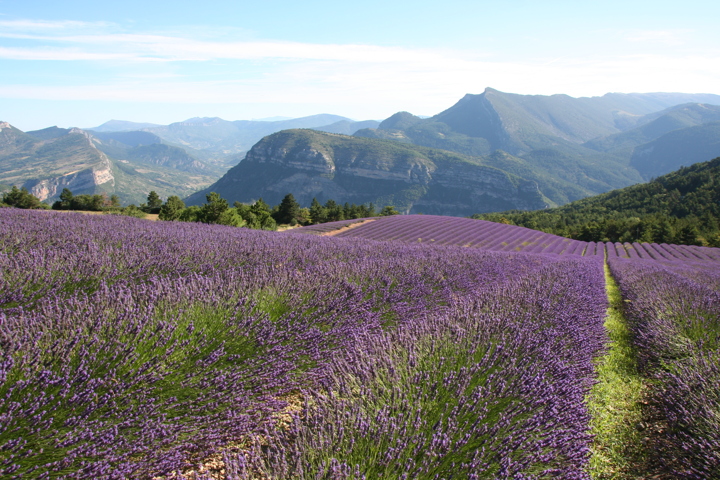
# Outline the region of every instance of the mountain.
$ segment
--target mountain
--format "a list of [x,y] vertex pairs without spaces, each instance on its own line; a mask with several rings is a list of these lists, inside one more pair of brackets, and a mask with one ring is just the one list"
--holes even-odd
[[25,132],[29,135],[35,138],[42,140],[50,140],[58,138],[68,134],[72,130],[70,129],[60,128],[56,126],[52,126],[41,130],[31,131]]
[[[443,149],[471,156],[485,156],[490,165],[536,181],[544,194],[557,205],[643,181],[643,174],[631,163],[635,149],[671,131],[714,120],[720,111],[717,105],[686,102],[693,101],[720,102],[720,96],[700,94],[607,94],[601,97],[575,98],[564,95],[541,96],[508,94],[489,88],[479,95],[467,95],[450,108],[430,118],[423,119],[406,112],[400,112],[383,121],[377,128],[360,130],[354,135]],[[492,152],[505,151],[509,156]],[[713,151],[710,144],[705,151]],[[658,172],[668,173],[671,168]]]
[[61,129],[45,129],[40,133],[38,138],[22,132],[3,122],[0,126],[0,184],[25,186],[38,199],[45,200],[57,196],[63,188],[71,186],[78,191],[107,192],[114,191],[115,183],[112,173],[112,163],[106,155],[94,147],[90,135],[79,129],[70,129],[60,136]]
[[134,131],[149,128],[159,127],[160,125],[149,123],[142,123],[118,120],[111,120],[97,127],[87,128],[84,130],[89,130],[95,132],[113,132]]
[[428,119],[421,119],[402,112],[381,123],[376,130],[357,132],[359,136],[386,138],[390,136],[416,144],[477,155],[483,155],[499,149],[514,155],[522,155],[538,148],[549,148],[573,144],[580,144],[596,138],[611,135],[632,128],[642,116],[694,99],[720,105],[720,96],[712,95],[665,94],[608,94],[601,97],[575,98],[565,95],[520,95],[501,92],[488,87],[483,93],[478,95],[468,94],[450,108]]
[[688,166],[707,159],[720,156],[720,121],[674,130],[661,136],[655,140],[634,149],[630,165],[638,170],[646,180],[684,166]]
[[160,126],[143,129],[146,131],[155,134],[167,142],[177,145],[224,155],[236,154],[248,150],[263,137],[285,129],[306,128],[330,129],[333,133],[351,133],[374,123],[355,122],[347,118],[335,115],[324,114],[286,120],[272,121],[243,120],[233,121],[227,121],[216,117],[212,118],[194,118],[164,126]]
[[262,198],[271,204],[278,204],[287,193],[292,193],[301,204],[308,205],[314,197],[323,202],[330,198],[340,203],[349,202],[359,204],[393,205],[403,212],[449,215],[467,215],[474,210],[493,211],[505,208],[531,209],[544,208],[548,203],[535,183],[512,174],[483,164],[482,160],[446,151],[391,142],[308,130],[286,130],[264,138],[249,151],[245,159],[210,187],[189,197],[186,201],[190,205],[204,202],[206,192],[215,191],[230,202],[249,202]]
[[637,127],[627,131],[596,139],[587,142],[582,146],[603,152],[611,152],[624,157],[631,156],[635,147],[648,143],[674,130],[720,121],[720,106],[696,103],[690,103],[673,107],[640,117],[636,121]]
[[[104,142],[90,133],[76,128],[62,129],[55,127],[25,133],[4,122],[0,122],[0,183],[8,188],[13,185],[26,187],[32,194],[45,201],[52,201],[57,199],[63,188],[68,188],[75,194],[117,194],[123,203],[145,203],[149,191],[154,190],[162,197],[173,195],[185,196],[210,184],[222,174],[218,169],[207,165],[190,156],[182,149],[158,143],[146,145],[137,142],[135,147],[106,136]],[[124,133],[124,140],[132,139],[139,140],[144,132]]]
[[377,128],[381,122],[373,120],[354,122],[356,121],[342,120],[325,126],[311,127],[315,130],[330,133],[335,133],[347,135],[351,135],[359,130],[369,128]]

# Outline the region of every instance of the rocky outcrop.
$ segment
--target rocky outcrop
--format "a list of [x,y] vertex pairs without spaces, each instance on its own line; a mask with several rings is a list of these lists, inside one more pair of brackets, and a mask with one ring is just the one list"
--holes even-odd
[[3,122],[0,126],[0,160],[1,182],[24,187],[41,200],[51,200],[58,197],[63,188],[69,188],[76,194],[112,191],[115,183],[112,161],[104,153],[97,149],[90,134],[80,129],[74,128],[68,130],[53,128],[43,130],[31,135],[22,132]]
[[260,198],[272,204],[278,203],[289,192],[302,204],[308,205],[314,197],[322,202],[329,199],[344,203],[373,203],[378,206],[390,204],[407,213],[429,213],[447,215],[469,215],[473,213],[513,209],[538,209],[546,206],[537,185],[498,169],[483,165],[480,160],[444,151],[391,142],[304,130],[288,130],[266,137],[250,150],[245,159],[211,187],[188,198],[187,204],[201,204],[207,192],[214,191],[230,201],[251,202]]
[[76,193],[95,192],[99,186],[109,183],[111,188],[114,187],[115,179],[112,172],[112,167],[110,161],[106,157],[101,163],[91,168],[68,173],[60,176],[36,180],[29,180],[25,182],[23,186],[34,195],[42,201],[59,196],[63,189],[67,188]]

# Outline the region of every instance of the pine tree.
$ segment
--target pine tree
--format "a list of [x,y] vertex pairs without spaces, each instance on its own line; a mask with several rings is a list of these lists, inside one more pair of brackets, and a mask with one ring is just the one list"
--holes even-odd
[[316,198],[313,198],[310,208],[310,217],[313,224],[325,223],[327,220],[327,210],[320,204]]
[[162,200],[157,193],[153,190],[148,194],[147,201],[147,208],[150,213],[157,213],[163,204]]
[[287,224],[292,225],[296,224],[300,209],[300,206],[291,193],[288,193],[283,199],[279,205],[277,213],[274,217],[278,224]]
[[401,213],[396,210],[394,206],[389,205],[384,207],[383,208],[379,215],[382,216],[387,216],[398,215]]
[[185,207],[184,202],[177,196],[170,196],[167,200],[165,204],[160,207],[158,219],[162,220],[169,221],[177,220]]
[[221,197],[217,192],[210,192],[206,197],[207,203],[202,206],[198,221],[205,223],[214,224],[218,222],[225,211],[229,209],[229,205],[227,201]]

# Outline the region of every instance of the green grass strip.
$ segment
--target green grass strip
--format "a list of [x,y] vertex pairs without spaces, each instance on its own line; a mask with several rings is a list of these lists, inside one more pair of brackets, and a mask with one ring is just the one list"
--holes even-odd
[[589,410],[592,417],[591,430],[595,437],[592,447],[592,453],[589,464],[589,472],[592,478],[599,480],[637,478],[630,473],[640,453],[638,448],[642,443],[642,433],[637,427],[642,420],[642,399],[644,391],[644,383],[638,371],[635,352],[631,340],[631,333],[623,312],[623,299],[606,263],[605,267],[606,289],[610,304],[607,313],[605,324],[610,340],[609,348],[606,354],[596,359],[596,369],[598,376],[598,383],[592,388],[588,401]]

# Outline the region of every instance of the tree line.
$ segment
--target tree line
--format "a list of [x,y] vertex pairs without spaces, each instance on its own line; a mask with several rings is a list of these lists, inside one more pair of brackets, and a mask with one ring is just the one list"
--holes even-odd
[[178,196],[171,196],[158,208],[159,220],[171,221],[198,222],[266,230],[276,230],[278,225],[308,225],[350,219],[394,215],[400,214],[393,206],[385,206],[378,213],[372,203],[360,205],[346,203],[342,205],[330,199],[324,205],[314,198],[309,208],[301,206],[291,193],[287,194],[278,205],[272,207],[261,198],[251,204],[236,202],[232,206],[217,193],[213,192],[206,195],[206,203],[201,206],[186,206]]
[[232,206],[217,193],[213,192],[206,195],[206,203],[200,206],[186,206],[178,196],[170,196],[164,203],[155,190],[148,193],[147,202],[136,206],[132,204],[125,207],[121,207],[119,199],[115,194],[109,197],[105,194],[87,194],[75,195],[67,188],[63,189],[57,201],[50,206],[42,202],[25,188],[13,187],[10,192],[3,194],[0,206],[5,206],[30,209],[39,209],[96,211],[144,218],[148,214],[158,214],[159,220],[209,223],[266,230],[276,230],[279,225],[307,225],[351,219],[400,214],[393,206],[386,206],[377,212],[373,203],[357,205],[352,203],[340,204],[331,199],[322,204],[315,198],[309,207],[303,207],[297,202],[292,194],[287,194],[277,206],[270,206],[261,198],[251,204],[236,202]]

